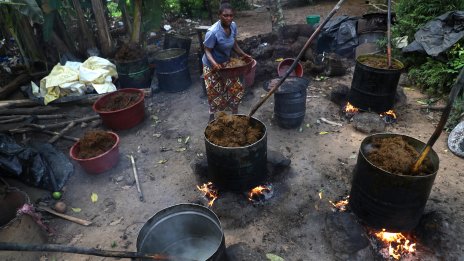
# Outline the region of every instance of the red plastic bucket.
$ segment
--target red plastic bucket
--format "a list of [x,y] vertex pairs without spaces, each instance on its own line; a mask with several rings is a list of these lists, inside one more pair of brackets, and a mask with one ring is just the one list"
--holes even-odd
[[102,154],[91,158],[84,159],[76,157],[79,151],[79,141],[74,144],[71,148],[69,154],[72,159],[78,162],[85,171],[90,174],[99,174],[104,172],[110,169],[118,163],[119,159],[119,144],[120,140],[118,135],[113,132],[108,132],[114,137],[115,143],[109,150]]
[[[294,62],[294,59],[290,58],[286,58],[280,62],[277,69],[279,77],[282,77]],[[302,77],[303,75],[303,66],[298,61],[298,63],[294,70],[289,75],[289,76],[293,76]]]
[[244,83],[245,87],[249,87],[253,85],[254,84],[256,69],[257,61],[253,59],[252,67],[251,68],[249,72],[244,75]]
[[[144,91],[141,89],[129,88],[125,88],[105,95],[99,98],[93,105],[93,110],[99,114],[102,120],[102,123],[107,127],[116,130],[123,130],[131,128],[142,122],[145,116],[144,103]],[[118,92],[131,93],[139,93],[140,97],[135,104],[119,110],[111,111],[102,111],[101,108],[104,107],[112,96],[117,95]]]

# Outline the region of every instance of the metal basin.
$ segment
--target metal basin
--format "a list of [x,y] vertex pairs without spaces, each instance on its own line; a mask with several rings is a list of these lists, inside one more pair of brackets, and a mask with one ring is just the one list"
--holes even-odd
[[140,231],[137,240],[137,251],[145,253],[156,253],[170,256],[175,260],[225,260],[225,242],[224,235],[219,220],[215,214],[209,209],[200,205],[192,204],[180,204],[169,207],[158,212],[146,222]]

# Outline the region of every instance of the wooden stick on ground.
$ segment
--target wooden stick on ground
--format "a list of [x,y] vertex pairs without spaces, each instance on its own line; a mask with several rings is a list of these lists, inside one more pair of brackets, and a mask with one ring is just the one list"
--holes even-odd
[[21,117],[29,117],[33,116],[40,120],[58,119],[67,117],[63,114],[51,114],[49,115],[12,115],[0,116],[0,120],[6,120]]
[[[75,141],[75,142],[79,141],[79,138],[78,138],[71,136],[66,135],[62,135],[60,138],[66,139],[71,141]],[[59,133],[60,132],[56,132],[47,130],[40,130],[40,132],[51,135],[58,135]]]
[[48,207],[45,207],[39,206],[38,209],[45,211],[49,213],[57,216],[75,223],[85,226],[88,226],[93,223],[92,222],[74,217],[64,214],[59,213],[55,211]]
[[59,123],[46,125],[32,124],[26,124],[24,128],[20,128],[9,130],[10,133],[22,133],[37,130],[41,130],[54,129],[64,127],[68,125],[68,124],[72,122],[79,123],[83,122],[92,121],[100,118],[100,116],[98,115],[93,115],[95,116],[84,117],[84,118],[67,121]]
[[6,85],[1,88],[0,89],[0,100],[5,99],[9,95],[15,91],[22,85],[30,81],[31,80],[31,76],[28,74],[22,74],[18,76],[13,80]]
[[142,203],[144,201],[144,197],[141,189],[139,181],[134,157],[131,154],[129,157],[131,162],[134,175],[136,183],[138,194],[139,192],[139,198]]
[[0,113],[0,115],[30,115],[49,114],[54,113],[60,110],[61,109],[57,107],[47,106],[49,107],[40,106],[36,106],[38,107],[24,108],[15,108],[11,109],[7,108],[1,108]]
[[76,122],[74,121],[71,122],[62,130],[50,139],[48,142],[52,144],[55,142],[68,131],[74,126],[75,126]]

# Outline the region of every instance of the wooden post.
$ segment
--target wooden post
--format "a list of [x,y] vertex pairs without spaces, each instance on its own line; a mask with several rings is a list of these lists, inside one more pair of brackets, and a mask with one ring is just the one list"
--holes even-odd
[[98,39],[100,43],[100,47],[103,55],[107,57],[112,53],[113,49],[112,38],[109,32],[109,30],[107,22],[105,18],[104,9],[103,5],[101,0],[91,0],[93,12],[95,17],[97,27]]

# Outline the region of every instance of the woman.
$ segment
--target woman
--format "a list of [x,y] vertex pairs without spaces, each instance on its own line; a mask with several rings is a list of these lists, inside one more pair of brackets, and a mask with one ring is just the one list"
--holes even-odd
[[205,36],[204,45],[205,54],[202,56],[203,70],[209,106],[210,120],[214,119],[214,113],[218,111],[224,111],[229,110],[234,114],[238,113],[238,106],[244,93],[244,89],[238,77],[232,78],[221,78],[218,72],[222,65],[230,60],[232,50],[234,50],[237,54],[251,59],[251,56],[245,53],[238,45],[236,40],[237,32],[237,27],[233,19],[234,15],[233,10],[230,4],[226,3],[220,5],[219,14],[219,20],[209,28]]

